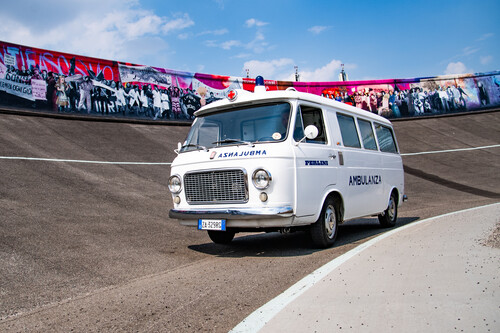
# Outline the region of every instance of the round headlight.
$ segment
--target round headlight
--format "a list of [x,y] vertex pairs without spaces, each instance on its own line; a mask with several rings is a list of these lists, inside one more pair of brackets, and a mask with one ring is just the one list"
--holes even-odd
[[172,193],[176,194],[180,192],[182,187],[182,185],[180,177],[176,175],[174,175],[170,177],[168,181],[168,187],[171,192]]
[[252,180],[254,185],[256,188],[261,190],[266,189],[269,185],[272,179],[271,174],[267,171],[263,169],[258,169],[256,170],[255,170],[252,176]]

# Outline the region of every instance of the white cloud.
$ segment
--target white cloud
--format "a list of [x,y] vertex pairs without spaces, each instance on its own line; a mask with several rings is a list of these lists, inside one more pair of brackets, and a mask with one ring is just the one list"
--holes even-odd
[[254,53],[261,53],[269,46],[265,39],[264,35],[260,32],[256,32],[255,38],[246,44],[238,40],[231,40],[220,42],[217,40],[206,40],[203,42],[205,46],[210,47],[216,47],[221,48],[225,50],[230,50],[235,47],[239,47],[244,48],[253,52]]
[[172,20],[168,21],[163,25],[162,30],[164,33],[168,33],[172,31],[185,29],[186,28],[190,27],[195,24],[194,21],[192,21],[187,13],[186,13],[182,15],[182,16]]
[[479,52],[479,48],[476,48],[468,46],[463,49],[463,55],[470,55],[477,52],[478,50]]
[[458,74],[463,74],[468,73],[470,72],[462,62],[450,62],[447,66],[447,67],[444,73],[445,75]]
[[[32,0],[12,2],[2,8],[0,15],[0,35],[3,40],[26,45],[101,58],[121,60],[141,63],[141,59],[149,57],[152,52],[161,52],[165,55],[169,45],[162,38],[171,32],[179,32],[194,25],[194,21],[186,13],[174,15],[173,17],[159,16],[150,11],[141,9],[137,0],[87,0],[83,2],[64,2],[49,0],[43,2]],[[181,33],[177,36],[182,39],[188,37],[186,33]],[[141,45],[141,49],[132,49],[130,45]],[[29,11],[23,10],[30,7]]]
[[487,55],[489,56],[480,56],[480,61],[482,65],[486,65],[492,62],[493,58],[491,55]]
[[255,53],[261,53],[267,48],[268,44],[265,40],[263,33],[259,32],[257,32],[254,39],[247,44],[246,44],[245,48],[254,52]]
[[209,35],[223,35],[228,33],[229,32],[227,28],[226,30],[225,28],[223,29],[213,30],[209,30],[198,33],[198,36]]
[[236,46],[240,46],[241,44],[241,42],[236,40],[231,40],[229,41],[228,41],[221,43],[221,48],[222,48],[226,50],[230,50],[232,47]]
[[288,77],[290,75],[287,73],[293,73],[294,69],[294,60],[287,58],[282,58],[280,59],[265,61],[253,60],[245,62],[243,68],[243,72],[247,69],[249,69],[251,76],[254,77],[260,75],[267,79],[278,80],[282,80]]
[[236,55],[231,58],[237,59],[241,59],[248,58],[252,56],[252,54],[248,53],[240,53]]
[[490,38],[494,36],[494,34],[492,33],[488,33],[484,34],[476,40],[478,41],[482,41]]
[[324,66],[310,71],[299,71],[301,81],[309,82],[314,81],[318,82],[333,81],[338,81],[338,75],[339,75],[342,62],[334,59]]
[[[250,50],[255,53],[261,53],[268,48],[269,44],[265,41],[265,37],[263,33],[262,34],[262,29],[258,29],[253,40],[243,46],[248,50]],[[255,27],[259,28],[264,26],[268,24],[267,22],[260,21],[254,18],[246,20],[245,25],[249,28]]]
[[218,47],[217,41],[213,40],[206,40],[202,43],[206,46],[209,47]]
[[215,40],[205,40],[203,43],[204,45],[208,47],[212,47],[221,48],[225,50],[229,50],[234,47],[241,46],[242,44],[240,41],[236,40],[232,40],[221,42],[219,42]]
[[[124,24],[120,22],[112,21],[115,25],[120,27],[127,37],[131,39],[140,37],[146,34],[155,34],[158,30],[162,23],[162,19],[155,15],[146,15],[137,17],[135,21],[127,22],[129,23]],[[114,27],[107,25],[108,32]],[[114,16],[111,14],[107,16]]]
[[220,9],[224,9],[224,0],[215,0],[216,3]]
[[314,34],[319,34],[328,28],[327,26],[314,26],[310,28],[309,27],[308,31]]
[[260,27],[267,25],[268,23],[262,21],[256,20],[258,19],[250,18],[252,19],[248,19],[245,23],[246,26],[250,28],[251,27],[255,26]]
[[[264,61],[253,60],[244,62],[243,73],[245,69],[249,69],[252,77],[260,75],[267,79],[274,80],[295,81],[295,63],[293,59],[287,58],[281,58],[279,59]],[[313,82],[338,81],[338,75],[339,75],[342,62],[339,60],[332,59],[327,65],[311,70],[307,70],[301,71],[299,67],[300,82]],[[356,64],[347,64],[344,68],[356,68]]]

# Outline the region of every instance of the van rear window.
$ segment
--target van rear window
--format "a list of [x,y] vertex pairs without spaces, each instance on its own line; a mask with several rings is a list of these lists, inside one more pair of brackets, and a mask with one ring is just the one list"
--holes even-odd
[[397,148],[392,130],[391,128],[378,124],[375,125],[376,131],[376,133],[381,151],[383,152],[398,153]]

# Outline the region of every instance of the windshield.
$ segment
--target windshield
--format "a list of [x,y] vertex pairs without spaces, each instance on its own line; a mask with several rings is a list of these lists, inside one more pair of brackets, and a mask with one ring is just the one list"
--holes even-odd
[[261,142],[276,142],[283,141],[287,138],[291,106],[286,102],[282,102],[255,106],[249,106],[237,109],[231,109],[227,111],[210,114],[197,118],[193,124],[186,141],[180,151],[183,152],[204,149],[208,149],[219,146],[228,145],[251,145]]

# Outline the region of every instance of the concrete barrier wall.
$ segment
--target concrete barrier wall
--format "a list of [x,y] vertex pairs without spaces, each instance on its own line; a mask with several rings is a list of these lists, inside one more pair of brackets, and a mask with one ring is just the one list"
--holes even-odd
[[[0,104],[4,106],[32,109],[39,112],[65,113],[161,120],[192,120],[194,112],[202,106],[225,97],[226,92],[231,89],[253,90],[255,79],[194,73],[94,58],[35,48],[0,41]],[[267,90],[281,90],[289,87],[344,102],[389,118],[410,117],[436,114],[474,111],[500,106],[500,71],[485,73],[405,79],[333,82],[302,82],[266,80]]]

